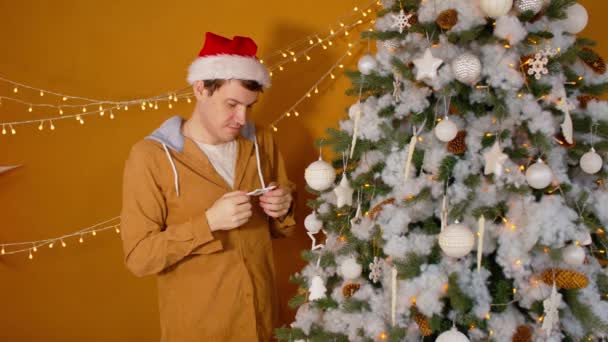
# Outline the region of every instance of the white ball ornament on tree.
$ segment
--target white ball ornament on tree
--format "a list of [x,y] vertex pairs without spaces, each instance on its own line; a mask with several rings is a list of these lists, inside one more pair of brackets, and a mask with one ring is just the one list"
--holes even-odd
[[357,278],[361,275],[362,271],[362,266],[359,264],[357,262],[354,258],[348,258],[343,261],[340,265],[340,271],[343,277],[347,280],[353,280]]
[[319,232],[322,229],[323,225],[322,221],[318,219],[315,212],[313,212],[307,216],[304,221],[304,225],[308,232],[315,234]]
[[479,3],[481,9],[486,15],[490,17],[495,18],[508,14],[511,9],[513,5],[513,0],[480,0]]
[[333,185],[336,177],[335,169],[328,163],[320,159],[310,164],[305,170],[305,179],[308,186],[313,189],[317,191],[322,191],[326,190]]
[[471,85],[478,82],[481,74],[482,66],[480,59],[476,56],[470,53],[464,53],[453,60],[451,65],[453,73],[456,79],[462,83]]
[[544,0],[516,0],[515,5],[515,6],[519,12],[523,13],[524,12],[531,11],[535,14],[536,14],[541,11],[544,5]]
[[584,248],[580,246],[575,244],[571,244],[562,250],[562,257],[564,261],[568,264],[572,266],[579,266],[583,264],[585,259],[585,252]]
[[467,337],[467,336],[460,332],[454,327],[452,327],[451,330],[445,332],[439,335],[437,339],[436,338],[436,342],[470,342],[470,341]]
[[455,258],[463,257],[470,253],[474,245],[475,240],[474,235],[469,228],[461,224],[457,223],[447,226],[439,235],[439,244],[442,250],[447,256]]
[[585,8],[581,4],[576,3],[566,9],[566,14],[567,18],[559,22],[565,31],[572,34],[577,34],[581,32],[587,25],[588,21],[588,14]]
[[364,75],[369,75],[373,70],[377,68],[377,62],[375,58],[371,55],[367,54],[365,55],[359,59],[358,64],[358,68],[360,72]]
[[443,142],[450,142],[456,137],[458,133],[458,129],[457,125],[446,117],[445,119],[438,123],[434,129],[434,133],[437,138],[438,139]]
[[550,168],[540,159],[536,163],[530,166],[526,172],[526,179],[529,185],[530,186],[535,189],[543,189],[550,185],[553,177],[553,174]]
[[588,152],[583,155],[580,160],[580,166],[583,171],[588,174],[594,174],[598,172],[602,169],[603,165],[603,161],[600,155],[596,152],[594,148],[591,148]]

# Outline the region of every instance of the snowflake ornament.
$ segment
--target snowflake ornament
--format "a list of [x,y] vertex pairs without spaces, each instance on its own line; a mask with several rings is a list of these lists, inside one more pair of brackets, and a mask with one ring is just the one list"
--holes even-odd
[[382,265],[379,258],[375,256],[372,263],[369,264],[370,271],[369,275],[369,279],[374,283],[378,282],[382,275]]
[[544,49],[540,51],[541,55],[546,56],[544,57],[550,58],[554,57],[558,54],[559,50],[551,48],[551,46],[547,45]]
[[399,15],[392,15],[394,20],[392,27],[398,27],[399,29],[400,34],[402,34],[404,29],[406,28],[410,28],[412,24],[408,21],[413,17],[413,14],[405,14],[404,10],[402,9],[401,8]]
[[536,53],[534,59],[530,60],[529,63],[530,67],[528,71],[528,75],[534,75],[537,80],[541,80],[542,76],[548,74],[547,63],[548,65],[548,57],[543,54],[544,53],[538,52],[540,53]]

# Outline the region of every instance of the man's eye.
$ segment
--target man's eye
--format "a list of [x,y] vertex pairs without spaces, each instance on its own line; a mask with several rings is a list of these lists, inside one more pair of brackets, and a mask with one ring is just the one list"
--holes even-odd
[[233,108],[237,106],[237,104],[235,103],[228,103],[229,106]]

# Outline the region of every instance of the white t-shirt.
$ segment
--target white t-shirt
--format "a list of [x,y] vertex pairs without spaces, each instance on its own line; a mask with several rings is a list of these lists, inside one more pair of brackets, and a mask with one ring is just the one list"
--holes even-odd
[[231,188],[234,188],[235,168],[236,164],[237,146],[237,140],[232,141],[227,143],[215,145],[205,144],[195,141],[199,147],[207,156],[213,166],[218,173],[229,184]]

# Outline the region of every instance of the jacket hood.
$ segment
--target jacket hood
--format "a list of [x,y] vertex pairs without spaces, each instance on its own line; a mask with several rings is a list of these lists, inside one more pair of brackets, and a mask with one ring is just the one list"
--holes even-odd
[[[177,152],[182,152],[184,145],[184,137],[181,132],[181,127],[184,121],[184,119],[180,116],[176,115],[167,120],[157,129],[145,138],[148,139],[155,140]],[[240,135],[253,142],[255,139],[255,125],[249,121],[240,129]]]

